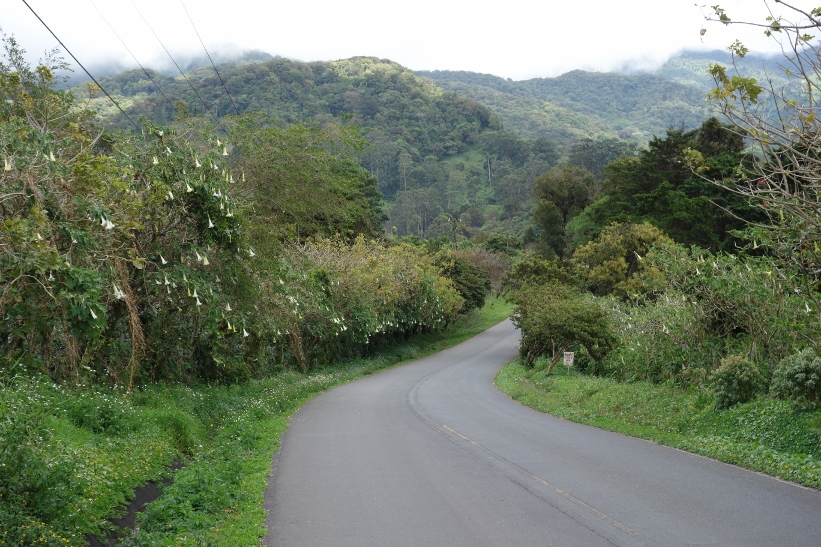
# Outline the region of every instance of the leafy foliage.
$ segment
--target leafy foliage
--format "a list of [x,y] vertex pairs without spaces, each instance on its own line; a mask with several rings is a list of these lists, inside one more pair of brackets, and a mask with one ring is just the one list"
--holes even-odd
[[742,356],[731,356],[722,359],[720,367],[711,375],[712,389],[715,395],[715,407],[719,410],[726,409],[738,404],[748,402],[765,391],[766,385],[766,380],[756,365]]
[[821,401],[821,360],[811,347],[798,353],[785,357],[778,365],[774,371],[770,388],[770,393],[775,397],[790,401],[793,406],[799,409],[815,409]]
[[533,183],[533,191],[536,208],[534,220],[541,230],[542,243],[548,256],[563,256],[565,249],[564,233],[566,225],[571,218],[579,215],[592,200],[596,192],[596,181],[592,172],[571,164],[565,164],[552,168],[537,177]]
[[436,262],[445,277],[451,280],[463,301],[461,312],[466,313],[482,308],[491,289],[491,280],[487,273],[479,267],[463,259],[459,255],[448,253],[441,253],[437,258]]
[[[605,179],[602,183],[602,192],[588,208],[568,226],[568,237],[572,244],[584,243],[612,222],[650,222],[678,243],[732,251],[738,241],[730,232],[743,228],[745,219],[752,221],[762,219],[761,214],[740,197],[721,185],[725,179],[731,178],[742,159],[743,139],[712,117],[695,130],[669,129],[665,138],[655,137],[648,142],[648,148],[635,156],[623,156],[604,167]],[[694,152],[702,159],[705,179],[695,175],[688,166],[688,159]]]
[[530,366],[538,355],[546,354],[550,356],[549,373],[565,352],[582,346],[595,362],[599,362],[609,353],[616,343],[607,313],[598,302],[575,291],[569,287],[557,284],[547,284],[537,287],[527,287],[516,293],[513,298],[517,306],[513,318],[515,325],[522,330],[522,340],[520,346],[520,355]]
[[614,294],[624,298],[640,296],[660,290],[663,277],[660,271],[645,261],[645,257],[653,246],[671,242],[669,238],[651,224],[645,222],[641,224],[623,223],[614,223],[603,230],[599,237],[574,252],[572,261],[575,268],[586,282],[592,292],[599,295]]

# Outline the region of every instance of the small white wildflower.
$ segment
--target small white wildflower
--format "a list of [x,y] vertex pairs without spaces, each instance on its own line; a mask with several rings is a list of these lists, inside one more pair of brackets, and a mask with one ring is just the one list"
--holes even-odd
[[255,255],[255,251],[254,253],[253,249],[249,248],[249,255],[252,257],[256,256]]
[[114,228],[115,226],[110,220],[106,220],[104,224],[104,226],[106,230],[110,230]]
[[160,254],[161,263],[164,265],[167,264],[167,260]]
[[113,285],[113,289],[115,298],[119,300],[121,300],[125,298],[125,293],[115,285]]
[[243,337],[248,337],[249,335],[249,334],[243,327]]
[[186,191],[187,193],[191,193],[193,190],[193,189],[186,181]]
[[152,160],[152,164],[154,165],[158,165],[159,163],[158,158],[155,156],[153,156]]
[[231,312],[232,310],[230,303],[227,303],[225,307],[225,311],[227,312]]
[[208,216],[208,228],[214,228],[215,226],[210,218],[210,216]]

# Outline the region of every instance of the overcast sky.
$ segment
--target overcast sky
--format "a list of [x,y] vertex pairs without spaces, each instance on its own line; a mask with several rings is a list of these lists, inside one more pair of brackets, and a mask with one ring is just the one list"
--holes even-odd
[[[210,53],[253,49],[304,61],[333,60],[362,55],[388,58],[414,70],[467,70],[516,79],[556,76],[573,69],[604,71],[654,68],[682,49],[724,49],[737,37],[756,50],[765,50],[769,43],[757,30],[711,24],[702,39],[698,32],[704,25],[703,11],[690,0],[577,0],[561,2],[542,0],[150,0],[27,0],[32,8],[88,69],[112,62],[135,68],[136,64],[111,27],[144,66],[162,68],[171,63],[149,26],[176,59],[202,54],[202,46],[183,7],[183,3]],[[35,62],[45,50],[59,45],[21,0],[0,0],[0,26],[6,34],[13,34]],[[732,18],[762,21],[767,14],[762,0],[709,0],[709,4],[720,3]],[[814,0],[794,0],[793,4],[809,9]]]

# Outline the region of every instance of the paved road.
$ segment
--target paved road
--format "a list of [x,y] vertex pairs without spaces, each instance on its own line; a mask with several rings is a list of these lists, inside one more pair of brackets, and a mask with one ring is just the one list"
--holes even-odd
[[496,390],[492,377],[515,353],[519,336],[508,321],[463,344],[436,355],[338,387],[313,399],[295,415],[275,461],[266,501],[269,533],[265,545],[286,547],[405,546],[633,546],[638,545],[821,546],[821,493],[666,447],[558,419],[523,407]]

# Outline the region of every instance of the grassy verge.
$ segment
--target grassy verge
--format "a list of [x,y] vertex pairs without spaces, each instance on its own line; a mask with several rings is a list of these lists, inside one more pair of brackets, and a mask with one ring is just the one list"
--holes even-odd
[[675,387],[640,382],[626,383],[556,370],[549,377],[538,367],[531,369],[514,362],[503,368],[495,379],[500,390],[529,407],[567,419],[675,447],[816,488],[821,488],[821,439],[816,425],[821,419],[821,412],[793,412],[787,403],[763,397],[749,403],[719,412],[713,409],[713,398],[708,392],[685,391]]
[[86,545],[85,534],[100,534],[137,485],[169,475],[168,466],[177,458],[187,464],[173,475],[174,481],[140,518],[138,532],[126,539],[124,545],[257,545],[264,531],[263,497],[272,458],[289,416],[309,398],[332,387],[457,344],[506,318],[512,309],[504,302],[493,298],[481,311],[460,321],[445,332],[417,336],[405,344],[387,348],[370,357],[331,365],[304,375],[289,370],[270,378],[229,386],[149,386],[129,396],[117,390],[72,389],[30,379],[14,378],[0,388],[0,545]]

